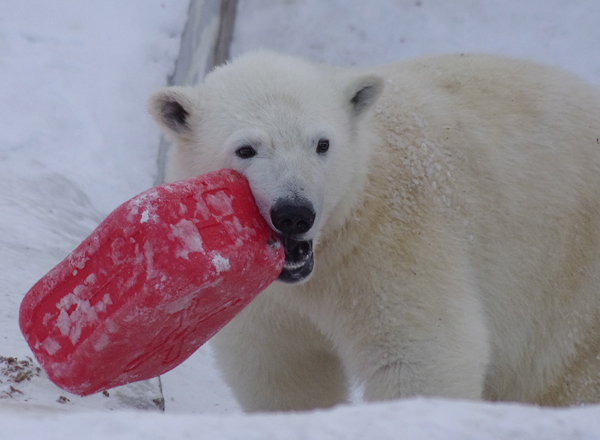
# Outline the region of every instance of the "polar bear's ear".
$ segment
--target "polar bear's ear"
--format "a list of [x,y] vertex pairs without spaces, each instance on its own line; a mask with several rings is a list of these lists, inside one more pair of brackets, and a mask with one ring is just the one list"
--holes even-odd
[[191,134],[191,128],[189,124],[189,117],[192,112],[194,104],[190,96],[193,89],[189,87],[182,87],[176,86],[161,89],[150,96],[148,103],[148,110],[155,120],[167,134],[179,136],[185,136]]
[[350,103],[352,115],[356,117],[365,114],[368,109],[375,103],[381,94],[385,83],[381,77],[374,75],[367,75],[352,79],[353,80],[346,90],[346,95]]

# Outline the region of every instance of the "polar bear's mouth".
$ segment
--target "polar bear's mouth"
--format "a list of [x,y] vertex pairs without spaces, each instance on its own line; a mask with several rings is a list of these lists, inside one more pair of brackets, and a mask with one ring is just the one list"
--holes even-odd
[[304,241],[297,241],[284,236],[279,236],[284,248],[285,260],[283,269],[278,278],[280,281],[291,284],[300,282],[307,278],[312,272],[314,264],[314,259],[312,247],[312,240]]

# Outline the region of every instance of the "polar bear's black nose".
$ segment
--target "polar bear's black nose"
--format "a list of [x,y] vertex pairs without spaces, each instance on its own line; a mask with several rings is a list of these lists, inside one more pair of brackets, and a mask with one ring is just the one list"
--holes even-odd
[[306,233],[313,226],[315,218],[315,213],[312,204],[291,204],[287,203],[285,204],[276,204],[270,213],[273,226],[281,233],[290,236]]

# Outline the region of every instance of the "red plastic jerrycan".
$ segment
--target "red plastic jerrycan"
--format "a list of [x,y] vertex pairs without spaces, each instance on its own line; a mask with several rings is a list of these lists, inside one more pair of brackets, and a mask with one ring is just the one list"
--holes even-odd
[[236,315],[257,295],[278,277],[284,262],[283,249],[258,211],[245,177],[231,170],[222,170],[191,179],[164,185],[146,191],[115,209],[79,247],[34,285],[24,298],[20,310],[20,328],[35,356],[55,384],[72,393],[85,395],[127,383],[157,376],[180,364]]

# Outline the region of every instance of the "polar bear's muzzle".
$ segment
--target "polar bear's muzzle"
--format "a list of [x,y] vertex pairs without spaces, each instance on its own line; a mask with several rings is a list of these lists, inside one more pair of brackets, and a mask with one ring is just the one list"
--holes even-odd
[[314,260],[312,248],[312,240],[304,241],[295,241],[284,236],[280,236],[284,249],[285,257],[285,261],[283,269],[278,278],[280,281],[291,284],[300,282],[306,279],[312,272],[314,265]]
[[312,240],[303,239],[314,223],[316,215],[312,203],[305,200],[299,200],[289,201],[283,198],[275,204],[270,213],[272,225],[279,234],[285,253],[285,262],[284,267],[278,279],[287,283],[297,283],[306,279],[312,272],[314,265],[314,260],[312,246]]

